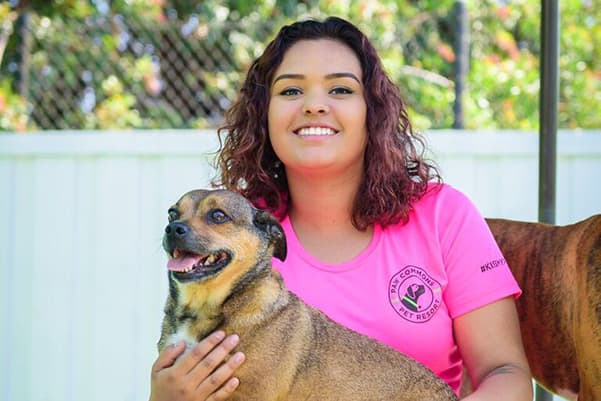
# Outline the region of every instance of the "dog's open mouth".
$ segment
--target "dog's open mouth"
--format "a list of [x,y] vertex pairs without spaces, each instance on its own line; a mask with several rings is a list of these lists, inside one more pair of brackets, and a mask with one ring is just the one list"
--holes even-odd
[[231,258],[225,251],[208,254],[196,254],[176,248],[173,252],[172,258],[168,262],[167,266],[169,270],[173,271],[176,278],[181,281],[196,280],[209,277],[223,269],[229,262]]

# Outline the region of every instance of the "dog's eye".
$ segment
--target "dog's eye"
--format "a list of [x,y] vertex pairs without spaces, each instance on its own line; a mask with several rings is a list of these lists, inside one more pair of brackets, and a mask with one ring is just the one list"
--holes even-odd
[[177,220],[179,217],[179,212],[175,209],[169,209],[168,212],[168,221],[171,222]]
[[231,219],[225,214],[225,212],[219,209],[214,209],[209,212],[208,216],[210,221],[217,224],[221,224]]

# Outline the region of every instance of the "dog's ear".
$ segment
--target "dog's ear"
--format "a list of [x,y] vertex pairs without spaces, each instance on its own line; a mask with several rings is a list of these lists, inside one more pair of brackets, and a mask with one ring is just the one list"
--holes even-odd
[[287,248],[285,234],[279,222],[273,215],[266,211],[258,209],[254,212],[253,224],[265,234],[274,247],[274,256],[283,261],[285,260],[287,253]]

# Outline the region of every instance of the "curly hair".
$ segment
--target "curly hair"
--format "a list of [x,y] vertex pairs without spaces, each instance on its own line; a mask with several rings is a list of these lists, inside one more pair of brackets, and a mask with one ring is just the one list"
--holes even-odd
[[220,186],[241,193],[258,207],[267,209],[281,219],[287,214],[289,191],[284,168],[273,150],[268,133],[267,113],[270,99],[269,92],[274,75],[286,52],[292,45],[301,40],[333,39],[349,47],[357,57],[362,69],[364,93],[367,109],[366,121],[368,136],[364,159],[365,171],[353,204],[352,221],[355,227],[362,230],[375,223],[385,226],[407,221],[413,203],[422,197],[428,188],[428,182],[432,180],[441,181],[437,168],[424,158],[425,143],[422,137],[412,129],[407,112],[397,87],[386,74],[376,50],[363,33],[351,23],[338,17],[330,17],[322,21],[312,20],[299,21],[281,28],[277,35],[267,46],[262,55],[251,64],[236,101],[226,113],[224,125],[218,129],[220,144],[215,166],[220,174],[212,182],[214,186]]

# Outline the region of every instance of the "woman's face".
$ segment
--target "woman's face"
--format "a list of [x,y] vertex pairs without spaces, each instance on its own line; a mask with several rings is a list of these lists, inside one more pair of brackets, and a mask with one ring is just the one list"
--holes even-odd
[[286,167],[288,174],[292,172],[319,174],[326,174],[363,171],[363,157],[367,141],[366,116],[366,107],[360,62],[351,49],[340,42],[328,39],[301,40],[291,46],[284,55],[283,61],[276,71],[271,85],[268,118],[269,137],[276,154]]

